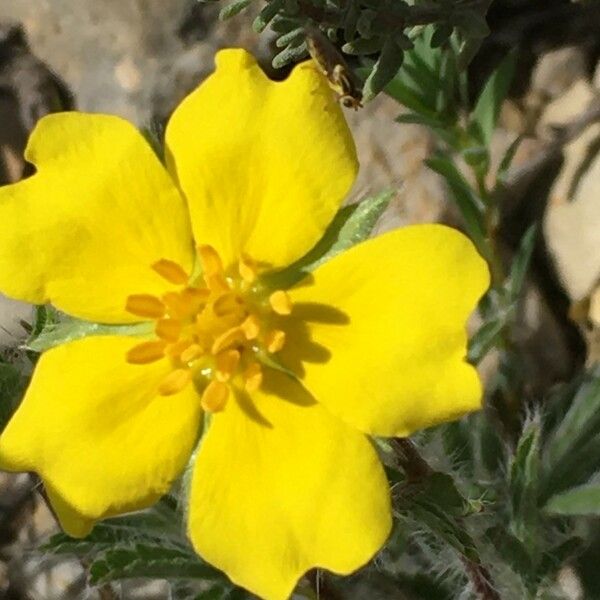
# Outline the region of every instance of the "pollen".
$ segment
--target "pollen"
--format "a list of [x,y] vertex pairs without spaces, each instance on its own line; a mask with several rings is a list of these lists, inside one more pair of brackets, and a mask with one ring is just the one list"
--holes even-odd
[[231,267],[225,266],[213,246],[201,245],[197,247],[197,257],[200,269],[192,276],[180,265],[168,259],[160,259],[149,267],[173,287],[159,297],[143,293],[133,294],[127,298],[126,310],[144,319],[153,320],[156,339],[146,340],[133,346],[125,356],[128,363],[142,365],[163,360],[172,367],[158,384],[157,393],[166,397],[179,393],[191,385],[197,390],[199,401],[203,409],[210,412],[218,412],[224,409],[237,390],[244,390],[248,393],[256,392],[263,384],[265,364],[271,366],[268,356],[280,351],[286,343],[286,333],[280,326],[293,309],[289,295],[283,290],[267,289],[261,282],[261,274],[257,263],[247,256],[243,256]]

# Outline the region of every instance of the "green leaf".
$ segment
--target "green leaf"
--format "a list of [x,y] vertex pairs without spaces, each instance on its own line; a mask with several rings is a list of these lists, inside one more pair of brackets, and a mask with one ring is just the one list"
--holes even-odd
[[427,160],[426,164],[432,169],[444,177],[449,187],[453,197],[463,217],[467,233],[477,247],[480,253],[485,257],[489,256],[489,251],[485,236],[482,213],[484,209],[482,202],[451,160],[444,156],[438,155]]
[[226,5],[220,10],[219,15],[219,19],[224,21],[240,13],[251,4],[253,0],[234,0],[234,1]]
[[[573,400],[569,409],[561,422],[550,436],[546,446],[545,459],[545,465],[552,483],[559,484],[563,474],[569,472],[573,467],[582,462],[592,461],[596,457],[581,455],[581,450],[586,443],[600,434],[600,366],[596,366],[587,373]],[[551,492],[557,490],[552,487]]]
[[296,62],[307,55],[307,46],[306,41],[297,37],[294,42],[289,45],[275,56],[272,61],[273,68],[277,69],[286,66],[287,64]]
[[382,44],[382,39],[378,37],[374,37],[370,38],[360,38],[347,43],[342,46],[342,51],[347,54],[359,56],[372,54],[381,50]]
[[455,14],[452,20],[454,25],[458,27],[468,38],[481,39],[486,37],[491,33],[484,16],[475,10],[463,10]]
[[295,42],[299,37],[304,37],[305,33],[305,27],[297,27],[280,36],[276,41],[276,46],[281,49],[291,43]]
[[508,93],[509,89],[514,73],[516,58],[516,54],[512,51],[504,59],[485,85],[474,108],[472,115],[473,122],[477,125],[481,133],[484,145],[489,147],[497,122],[502,104]]
[[129,325],[105,325],[81,320],[69,317],[64,317],[60,322],[50,322],[44,325],[42,330],[35,336],[31,337],[25,344],[24,349],[36,352],[42,352],[56,346],[83,338],[88,336],[111,335],[139,336],[152,332],[152,323],[141,323]]
[[537,229],[535,224],[529,227],[521,240],[518,250],[510,270],[508,289],[509,297],[511,301],[517,300],[520,296],[528,269],[535,244]]
[[436,27],[430,42],[432,48],[438,48],[444,45],[448,40],[452,34],[453,28],[450,24],[446,23],[441,23]]
[[96,555],[101,552],[123,546],[130,547],[134,541],[150,544],[161,543],[189,551],[189,544],[181,532],[180,523],[180,515],[171,504],[169,497],[164,497],[150,509],[128,515],[107,519],[96,524],[92,532],[83,538],[73,538],[63,533],[59,533],[52,536],[39,549],[43,551],[54,554],[87,557]]
[[540,448],[541,430],[539,420],[537,419],[528,424],[522,433],[509,466],[508,482],[510,494],[513,530],[517,538],[528,548],[533,549],[538,543],[538,537],[537,526],[539,518],[539,513],[537,509],[541,472]]
[[252,26],[255,32],[260,33],[263,31],[279,11],[283,7],[285,0],[270,0],[263,8],[259,14],[254,20]]
[[24,390],[27,378],[22,375],[17,368],[12,365],[5,363],[0,363],[0,434],[9,421],[18,405]]
[[600,482],[580,486],[554,496],[549,500],[545,506],[545,510],[548,514],[571,516],[600,516]]
[[506,151],[504,155],[498,168],[497,175],[497,185],[505,182],[506,176],[518,149],[520,145],[523,140],[523,136],[518,136],[510,145]]
[[416,124],[422,125],[433,129],[440,129],[444,128],[444,123],[437,119],[414,113],[408,113],[400,115],[395,119],[397,123]]
[[474,561],[479,561],[475,544],[460,519],[469,512],[469,504],[462,496],[456,487],[451,477],[442,473],[433,473],[423,480],[415,483],[409,482],[396,486],[394,498],[394,507],[397,514],[417,521],[458,551],[462,555]]
[[403,62],[404,52],[397,44],[393,36],[390,36],[384,41],[380,55],[364,84],[363,91],[363,97],[365,101],[371,100],[390,83],[398,72]]
[[376,196],[370,197],[358,203],[344,207],[339,211],[326,231],[323,237],[309,253],[282,271],[273,274],[264,278],[264,282],[266,286],[275,288],[282,287],[286,288],[301,280],[305,276],[322,264],[344,251],[368,238],[381,215],[387,207],[394,193],[390,191],[385,191]]
[[469,341],[468,354],[468,361],[474,364],[478,364],[487,354],[490,350],[494,348],[502,333],[506,325],[506,319],[500,315],[494,315],[493,318],[482,325]]
[[200,579],[204,581],[222,581],[224,577],[220,572],[203,562],[197,557],[189,552],[158,545],[154,546],[141,544],[136,544],[132,549],[121,548],[107,551],[90,565],[90,581],[94,586],[116,580],[132,578],[157,578],[173,580],[192,579]]

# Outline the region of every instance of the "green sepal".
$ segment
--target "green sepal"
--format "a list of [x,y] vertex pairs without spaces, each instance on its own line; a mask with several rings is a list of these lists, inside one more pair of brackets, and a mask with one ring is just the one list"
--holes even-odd
[[42,352],[54,347],[90,336],[139,336],[150,334],[153,329],[153,323],[139,323],[128,325],[108,325],[90,322],[66,316],[61,316],[59,321],[46,321],[39,332],[31,336],[24,345],[24,349],[35,352]]
[[264,276],[262,282],[266,287],[274,289],[287,289],[305,277],[319,266],[351,247],[367,239],[370,235],[378,220],[389,204],[394,193],[388,190],[355,204],[343,207],[336,215],[319,242],[303,257],[283,270]]

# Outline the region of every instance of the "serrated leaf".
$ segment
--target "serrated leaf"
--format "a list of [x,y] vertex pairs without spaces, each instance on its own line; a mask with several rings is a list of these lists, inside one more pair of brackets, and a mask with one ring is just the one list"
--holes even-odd
[[235,0],[229,4],[228,4],[221,9],[219,13],[219,19],[224,21],[240,13],[251,4],[253,0]]
[[469,510],[469,504],[462,496],[456,487],[451,477],[442,473],[433,473],[424,480],[416,483],[407,483],[396,488],[394,496],[394,507],[397,513],[417,521],[458,551],[462,555],[470,560],[479,561],[475,544],[460,520]]
[[600,483],[593,483],[580,486],[554,496],[549,500],[545,506],[545,510],[548,514],[571,516],[600,516]]
[[197,557],[177,549],[146,545],[137,544],[131,549],[124,549],[108,550],[99,558],[93,561],[89,568],[90,582],[94,585],[98,585],[112,581],[131,578],[162,578],[171,580],[194,579],[200,579],[204,581],[222,581],[224,577],[219,571],[203,562]]
[[141,323],[130,325],[105,325],[81,320],[64,316],[60,322],[53,322],[45,324],[41,332],[27,340],[24,349],[36,352],[42,352],[56,346],[90,336],[111,335],[139,336],[152,332],[152,324],[146,323]]
[[189,545],[182,533],[178,513],[167,495],[151,508],[146,510],[131,514],[107,519],[96,524],[90,534],[83,538],[73,538],[63,533],[59,533],[52,536],[39,549],[53,554],[69,554],[81,557],[93,556],[103,551],[124,546],[129,547],[135,542],[154,544],[161,542],[171,547],[177,547],[189,550]]
[[478,127],[481,133],[482,141],[485,146],[489,147],[497,122],[502,104],[507,96],[514,73],[516,58],[516,54],[512,51],[504,59],[499,66],[486,83],[478,99],[472,114],[473,121]]
[[381,215],[387,207],[393,195],[393,191],[385,191],[378,195],[366,199],[356,204],[344,207],[339,211],[326,231],[323,237],[310,252],[284,270],[264,278],[265,285],[275,288],[282,287],[286,288],[301,280],[305,276],[322,264],[344,251],[368,238]]

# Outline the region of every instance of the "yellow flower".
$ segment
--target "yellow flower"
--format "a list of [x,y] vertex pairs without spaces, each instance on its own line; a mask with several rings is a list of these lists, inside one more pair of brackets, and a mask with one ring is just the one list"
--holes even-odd
[[[464,235],[440,225],[411,226],[362,243],[318,268],[313,275],[287,291],[265,287],[264,273],[293,263],[319,240],[355,179],[357,164],[352,138],[326,82],[309,63],[300,66],[281,84],[268,80],[251,56],[238,49],[218,54],[216,72],[178,107],[166,128],[166,170],[134,127],[114,116],[67,113],[45,117],[31,136],[26,155],[39,171],[26,181],[0,189],[0,289],[10,296],[35,303],[49,303],[74,316],[103,323],[153,322],[155,332],[143,339],[111,335],[88,337],[50,350],[41,355],[26,396],[0,439],[0,464],[4,469],[38,471],[65,532],[84,536],[98,519],[152,505],[182,473],[196,445],[204,410],[213,414],[195,461],[190,488],[187,532],[197,552],[240,584],[266,599],[286,599],[304,571],[317,565],[345,575],[368,561],[386,540],[391,526],[390,495],[382,467],[367,435],[401,436],[479,408],[481,391],[475,370],[465,362],[465,321],[488,284],[487,268]],[[297,376],[268,367],[274,360]]]

